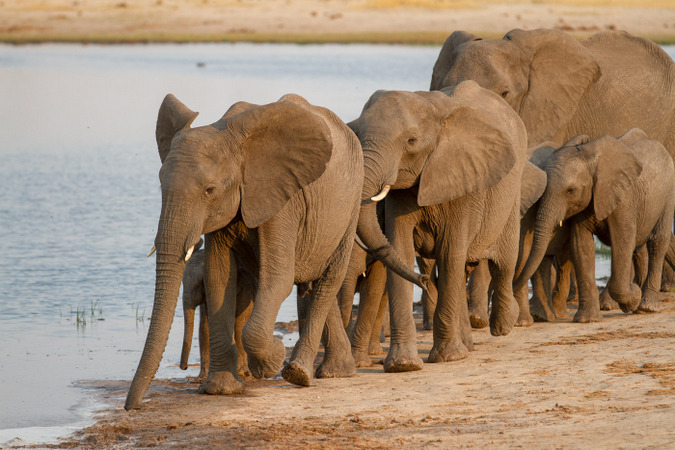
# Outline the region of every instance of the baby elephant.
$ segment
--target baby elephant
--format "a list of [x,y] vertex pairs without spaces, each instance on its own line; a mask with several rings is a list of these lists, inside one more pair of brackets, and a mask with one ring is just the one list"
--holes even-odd
[[[599,295],[595,280],[595,259],[594,234],[605,244],[612,247],[611,276],[608,286],[609,293],[619,304],[623,311],[656,311],[658,307],[657,294],[660,289],[663,261],[669,247],[675,200],[675,179],[672,159],[662,144],[648,137],[642,130],[635,128],[617,139],[605,136],[590,141],[587,136],[577,136],[553,153],[546,169],[548,180],[546,189],[541,199],[536,221],[533,247],[524,269],[514,285],[516,289],[526,283],[542,260],[554,229],[567,221],[570,228],[570,249],[578,284],[579,308],[574,318],[574,322],[591,322],[600,320]],[[631,269],[634,250],[646,243],[649,256],[647,277],[641,290],[632,280]]]
[[[187,370],[193,336],[195,313],[198,306],[200,315],[198,340],[200,349],[200,371],[196,380],[201,382],[207,377],[209,365],[208,313],[206,303],[204,277],[204,250],[200,248],[204,242],[200,239],[191,258],[186,264],[182,280],[183,289],[182,300],[184,315],[184,332],[180,363],[180,369]],[[238,372],[240,377],[247,377],[251,375],[248,368],[246,352],[244,351],[241,339],[241,332],[251,312],[254,293],[252,282],[246,275],[238,271],[238,276],[241,281],[238,285],[235,325],[235,340],[238,350]]]

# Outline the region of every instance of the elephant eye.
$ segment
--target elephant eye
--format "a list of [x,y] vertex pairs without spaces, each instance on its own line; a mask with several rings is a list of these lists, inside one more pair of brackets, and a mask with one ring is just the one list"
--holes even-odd
[[501,96],[502,98],[506,98],[508,96],[509,92],[509,90],[505,90],[501,92]]
[[215,189],[215,187],[213,186],[209,186],[205,188],[204,192],[206,196],[208,196],[212,195]]
[[410,145],[414,145],[417,140],[416,138],[412,137],[410,138],[409,138],[407,142],[409,146]]
[[566,194],[569,195],[571,195],[575,193],[576,189],[573,185],[566,190]]

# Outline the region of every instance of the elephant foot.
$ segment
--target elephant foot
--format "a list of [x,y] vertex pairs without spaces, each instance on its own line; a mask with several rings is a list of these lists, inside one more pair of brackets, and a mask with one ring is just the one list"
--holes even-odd
[[566,302],[558,304],[557,305],[554,301],[553,310],[554,314],[557,319],[565,318],[567,315],[567,307]]
[[493,308],[490,317],[490,331],[492,336],[503,336],[509,334],[512,329],[515,325],[520,315],[520,309],[518,303],[512,298],[506,305],[502,304],[501,307],[497,307],[497,303],[493,304]]
[[534,321],[539,322],[550,322],[555,321],[555,315],[548,306],[548,304],[543,303],[540,298],[536,297],[532,297],[529,303],[529,307],[531,315]]
[[244,392],[245,387],[243,383],[234,376],[231,372],[226,371],[222,371],[209,374],[206,379],[201,385],[198,390],[200,394],[219,395],[240,394]]
[[381,355],[383,352],[381,343],[378,341],[373,341],[369,343],[368,355]]
[[662,308],[661,303],[657,300],[656,295],[645,295],[642,299],[635,313],[652,313],[659,312]]
[[642,297],[640,288],[634,283],[631,283],[631,288],[629,293],[614,292],[610,291],[610,294],[613,299],[616,300],[621,310],[626,313],[635,311],[641,303],[641,297]]
[[384,361],[384,371],[388,373],[405,372],[421,370],[423,363],[418,353],[416,343],[414,340],[412,342],[396,343],[391,343],[390,346],[389,351]]
[[613,299],[609,293],[609,291],[606,287],[600,294],[600,309],[604,311],[608,311],[612,310],[619,309],[619,304]]
[[295,361],[288,361],[284,366],[281,372],[283,378],[290,383],[300,386],[310,386],[311,382],[311,372],[306,369],[299,363]]
[[533,316],[528,312],[525,312],[521,311],[516,321],[515,326],[518,327],[527,327],[531,326],[534,322]]
[[432,319],[424,318],[423,321],[423,329],[428,331],[433,329],[433,321]]
[[354,359],[350,351],[344,353],[344,355],[336,356],[332,354],[327,354],[315,372],[315,378],[341,378],[350,377],[356,374],[356,367]]
[[256,378],[270,378],[275,376],[281,368],[286,355],[286,351],[282,341],[277,338],[272,338],[272,343],[266,357],[260,359],[250,352],[248,352],[248,366],[252,375]]
[[201,369],[198,375],[195,380],[195,381],[200,383],[206,380],[208,372],[206,371],[208,370]]
[[450,340],[444,340],[437,343],[435,341],[429,354],[428,361],[430,363],[437,363],[454,361],[464,359],[468,356],[468,349],[461,340],[452,339]]
[[352,354],[355,364],[356,368],[365,367],[369,367],[373,364],[371,359],[369,355],[365,352],[352,349]]
[[579,309],[573,318],[573,322],[580,323],[588,323],[601,321],[602,317],[598,308],[592,308],[588,307],[584,308],[580,306]]
[[469,318],[472,328],[479,329],[487,327],[489,325],[489,321],[487,313],[481,314],[473,312],[469,312]]

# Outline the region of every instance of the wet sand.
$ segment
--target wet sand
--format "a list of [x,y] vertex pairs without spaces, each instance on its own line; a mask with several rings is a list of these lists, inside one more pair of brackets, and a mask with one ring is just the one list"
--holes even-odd
[[[248,380],[245,395],[207,396],[197,394],[198,384],[189,379],[154,380],[141,410],[127,412],[122,408],[130,381],[86,383],[96,396],[113,406],[98,415],[98,423],[71,436],[60,445],[67,447],[199,447],[203,446],[283,448],[299,446],[314,448],[465,447],[518,447],[663,448],[675,445],[675,306],[672,294],[662,294],[663,311],[656,314],[627,315],[617,311],[605,312],[603,322],[577,325],[570,320],[577,306],[570,305],[568,318],[554,323],[537,323],[527,328],[516,328],[507,337],[492,337],[487,329],[473,331],[476,350],[465,360],[450,363],[425,364],[422,371],[387,375],[377,363],[385,355],[373,356],[374,366],[360,369],[353,378],[314,380],[312,387],[299,388],[280,380]],[[432,344],[431,332],[418,329],[418,346],[425,359]]]

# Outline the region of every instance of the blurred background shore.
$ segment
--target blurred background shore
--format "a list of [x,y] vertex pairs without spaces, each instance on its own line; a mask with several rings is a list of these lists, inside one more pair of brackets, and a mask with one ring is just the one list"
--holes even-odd
[[126,43],[162,42],[285,42],[304,43],[345,42],[441,44],[450,32],[461,29],[488,37],[497,37],[514,28],[558,28],[581,38],[600,31],[618,29],[651,39],[662,44],[675,43],[675,0],[519,0],[490,2],[463,0],[0,0],[0,42],[21,44],[43,42]]

